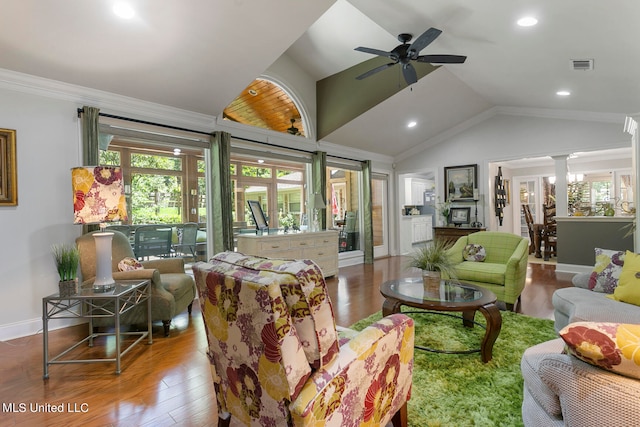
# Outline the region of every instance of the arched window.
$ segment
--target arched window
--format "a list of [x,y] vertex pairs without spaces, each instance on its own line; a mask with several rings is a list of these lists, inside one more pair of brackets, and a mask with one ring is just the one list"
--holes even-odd
[[280,85],[265,79],[261,78],[255,80],[241,92],[239,96],[226,107],[223,113],[224,119],[252,126],[300,136],[307,136],[301,112],[292,97]]

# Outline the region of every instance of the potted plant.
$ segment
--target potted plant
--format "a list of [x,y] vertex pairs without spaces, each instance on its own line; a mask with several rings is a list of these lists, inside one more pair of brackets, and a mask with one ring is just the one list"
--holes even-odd
[[410,255],[409,267],[413,267],[422,270],[423,274],[423,280],[425,288],[430,287],[439,287],[441,278],[441,272],[450,278],[455,278],[456,274],[454,262],[449,257],[447,253],[448,245],[446,241],[440,239],[436,239],[432,242],[424,245]]
[[79,252],[75,245],[55,245],[52,247],[52,251],[57,270],[60,278],[59,285],[59,291],[61,297],[73,295],[77,294],[77,273],[79,262]]

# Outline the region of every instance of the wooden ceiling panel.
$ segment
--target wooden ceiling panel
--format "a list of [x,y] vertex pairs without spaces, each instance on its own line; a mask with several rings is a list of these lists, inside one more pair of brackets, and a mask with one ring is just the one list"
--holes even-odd
[[[293,101],[281,87],[267,80],[258,79],[245,88],[240,95],[225,108],[224,113],[225,119],[261,128],[287,133],[293,133],[292,128],[298,128],[297,135],[305,135],[300,113]],[[296,120],[293,124],[291,119]]]

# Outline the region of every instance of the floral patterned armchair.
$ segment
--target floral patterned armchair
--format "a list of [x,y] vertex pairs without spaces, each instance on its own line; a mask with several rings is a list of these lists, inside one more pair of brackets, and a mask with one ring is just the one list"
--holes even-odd
[[229,425],[231,416],[245,425],[300,426],[384,425],[391,420],[395,426],[407,426],[406,403],[410,396],[412,379],[414,327],[411,319],[401,314],[390,315],[358,333],[351,331],[352,339],[338,338],[332,307],[321,270],[314,262],[306,260],[281,260],[252,257],[232,252],[224,252],[213,257],[208,263],[200,262],[193,266],[209,347],[209,353],[221,425]]

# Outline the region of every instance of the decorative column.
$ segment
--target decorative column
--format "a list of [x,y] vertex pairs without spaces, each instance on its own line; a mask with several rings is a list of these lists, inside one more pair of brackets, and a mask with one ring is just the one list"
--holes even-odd
[[552,156],[554,161],[556,181],[555,184],[556,210],[556,216],[568,216],[568,202],[567,179],[568,170],[567,163],[568,155],[561,155],[559,156]]

